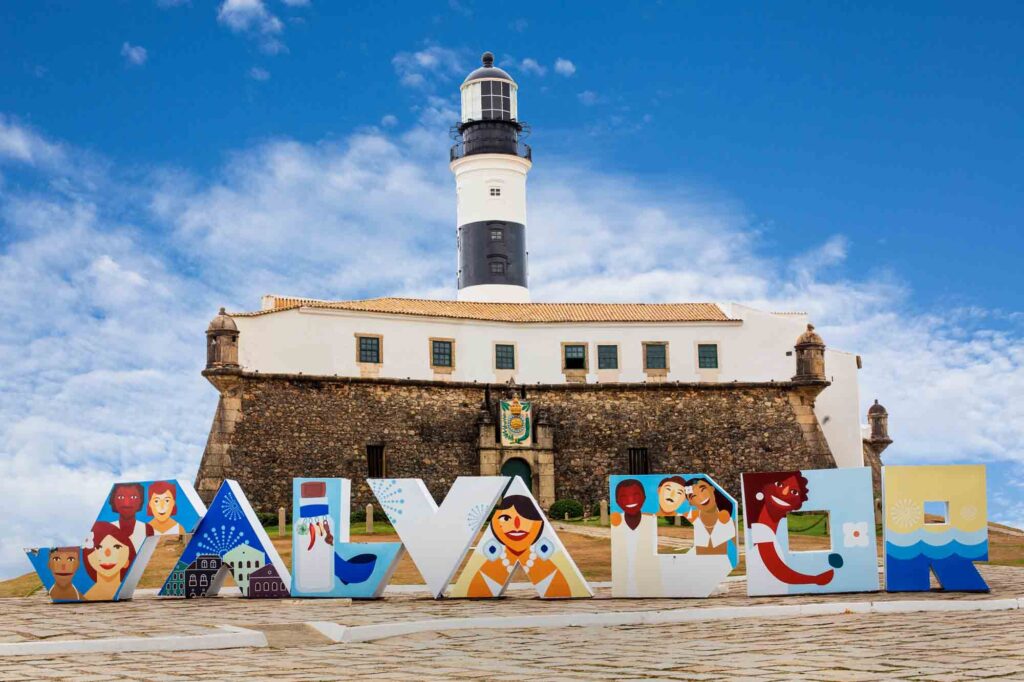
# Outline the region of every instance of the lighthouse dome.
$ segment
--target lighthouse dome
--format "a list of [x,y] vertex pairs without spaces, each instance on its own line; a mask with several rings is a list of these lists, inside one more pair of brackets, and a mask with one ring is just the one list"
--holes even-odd
[[514,79],[504,70],[493,65],[494,61],[494,54],[488,51],[482,55],[482,66],[473,71],[465,78],[464,83],[476,80],[485,79],[498,79],[515,83]]

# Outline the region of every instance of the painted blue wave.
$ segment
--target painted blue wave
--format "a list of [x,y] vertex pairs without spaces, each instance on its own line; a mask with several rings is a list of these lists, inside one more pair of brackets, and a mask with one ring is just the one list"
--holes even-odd
[[886,554],[890,557],[902,560],[909,560],[917,557],[924,556],[930,559],[943,559],[954,556],[972,560],[986,560],[988,553],[988,545],[987,541],[976,544],[962,544],[954,539],[946,544],[938,545],[922,542],[918,542],[908,546],[896,545],[890,542],[886,542]]
[[944,545],[952,541],[956,541],[963,545],[975,545],[987,541],[987,527],[983,527],[976,531],[967,532],[956,528],[951,528],[938,532],[926,530],[922,527],[908,533],[903,533],[887,530],[885,536],[886,543],[905,547],[920,543],[936,546]]

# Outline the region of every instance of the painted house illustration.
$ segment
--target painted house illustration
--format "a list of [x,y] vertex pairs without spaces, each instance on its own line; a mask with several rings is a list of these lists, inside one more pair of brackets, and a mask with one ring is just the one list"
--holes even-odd
[[252,598],[281,598],[290,596],[289,590],[279,575],[273,564],[267,564],[261,568],[252,572],[249,576],[249,582],[250,590],[247,595]]
[[234,580],[244,595],[248,595],[250,576],[253,572],[266,564],[266,554],[246,543],[242,543],[223,555],[222,559],[223,563],[229,566]]
[[215,579],[223,564],[221,558],[214,554],[200,554],[189,564],[184,573],[185,594],[186,598],[203,597]]
[[179,560],[164,586],[163,593],[169,596],[185,596],[186,571],[188,565]]

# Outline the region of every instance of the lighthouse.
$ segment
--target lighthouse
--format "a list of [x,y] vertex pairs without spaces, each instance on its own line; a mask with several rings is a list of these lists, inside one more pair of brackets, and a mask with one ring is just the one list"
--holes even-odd
[[523,127],[518,117],[517,84],[507,72],[495,66],[493,53],[484,52],[481,66],[469,74],[461,86],[461,117],[457,129],[457,143],[451,148],[450,167],[456,179],[458,257],[458,300],[482,302],[529,302],[526,238],[526,177],[532,165],[530,147],[521,142]]

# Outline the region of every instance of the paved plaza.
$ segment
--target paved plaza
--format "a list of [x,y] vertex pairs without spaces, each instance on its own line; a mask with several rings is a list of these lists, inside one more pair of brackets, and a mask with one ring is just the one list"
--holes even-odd
[[[457,679],[622,679],[877,680],[1024,679],[1024,648],[1021,644],[1024,610],[981,611],[978,606],[1024,596],[1024,569],[984,566],[982,570],[993,591],[988,594],[874,594],[747,599],[743,582],[730,582],[725,593],[707,600],[612,600],[602,587],[594,600],[539,601],[523,590],[497,601],[436,601],[419,592],[396,593],[381,601],[310,600],[254,601],[230,597],[205,600],[159,600],[147,593],[128,603],[51,605],[43,596],[0,600],[0,643],[206,635],[228,625],[265,634],[267,647],[190,651],[9,656],[0,657],[0,680],[63,678],[88,680],[135,679],[171,680],[198,679]],[[335,643],[309,623],[326,622],[352,626],[393,624],[432,619],[680,610],[721,612],[723,607],[750,607],[838,602],[921,602],[969,605],[966,611],[882,614],[843,613],[819,616],[759,616],[661,625],[578,627],[448,629],[443,624],[429,631],[362,642]]]

